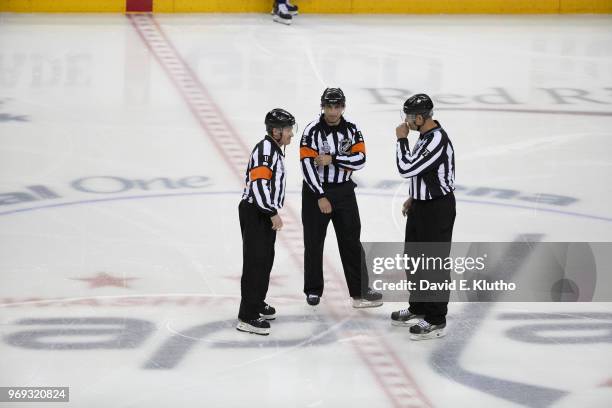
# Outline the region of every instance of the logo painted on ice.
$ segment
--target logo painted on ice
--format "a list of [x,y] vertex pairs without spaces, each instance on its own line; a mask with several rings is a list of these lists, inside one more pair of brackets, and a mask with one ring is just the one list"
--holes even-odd
[[[455,193],[469,197],[480,198],[489,198],[505,200],[516,200],[526,202],[538,203],[540,205],[549,205],[566,207],[576,203],[580,200],[575,197],[543,193],[532,193],[511,189],[498,188],[483,186],[477,186],[455,185]],[[361,179],[356,181],[359,186],[365,189],[369,188],[387,190],[400,188],[405,182],[402,180],[381,180],[374,184],[369,184]]]
[[[12,115],[14,114],[4,113],[0,112],[0,122],[7,122],[11,121],[22,122],[28,122],[29,120],[27,116],[23,115]],[[0,100],[0,106],[11,100],[9,99],[3,99],[5,100]]]
[[[22,349],[58,351],[99,350],[115,350],[136,349],[143,345],[156,331],[155,322],[131,317],[72,317],[50,318],[29,318],[17,320],[10,325],[18,330],[3,337],[5,344]],[[164,370],[172,369],[179,365],[196,346],[217,349],[227,348],[231,349],[272,347],[277,348],[290,348],[306,342],[314,346],[323,346],[336,343],[344,330],[365,329],[370,327],[368,319],[357,318],[349,320],[338,330],[331,330],[332,323],[324,317],[313,322],[311,316],[297,315],[287,315],[278,324],[306,323],[311,326],[311,334],[301,337],[279,339],[273,342],[253,340],[251,336],[245,336],[245,341],[214,341],[216,334],[234,330],[235,320],[223,320],[201,323],[194,326],[180,328],[166,338],[161,340],[157,348],[140,368],[150,370]],[[575,345],[609,344],[612,340],[610,329],[611,313],[589,313],[579,316],[583,320],[577,321],[566,321],[548,326],[544,323],[536,325],[532,324],[532,317],[523,313],[505,313],[500,320],[515,320],[516,324],[507,330],[506,336],[514,341],[530,344],[570,344]],[[584,318],[592,317],[598,321],[584,323]],[[439,352],[434,352],[433,359],[440,358]],[[546,331],[551,329],[556,333],[553,337]],[[76,340],[65,341],[69,335]],[[581,337],[576,337],[576,332],[582,332]],[[448,366],[448,363],[441,363],[439,367]]]
[[[191,176],[179,178],[160,177],[149,179],[136,179],[114,176],[91,176],[77,179],[69,183],[71,189],[83,193],[100,195],[124,193],[132,191],[155,191],[164,190],[197,189],[208,187],[211,183],[210,178],[205,176]],[[61,199],[63,196],[57,189],[44,185],[28,185],[24,190],[0,193],[0,206],[20,204],[28,202],[33,202],[45,200]]]

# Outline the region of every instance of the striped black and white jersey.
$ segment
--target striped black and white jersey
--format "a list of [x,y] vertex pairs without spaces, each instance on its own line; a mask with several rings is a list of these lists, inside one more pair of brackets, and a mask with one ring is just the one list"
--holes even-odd
[[410,179],[410,196],[417,200],[428,200],[438,198],[448,194],[454,190],[455,172],[455,162],[453,146],[447,134],[436,120],[436,127],[421,135],[415,144],[414,148],[410,151],[408,139],[404,138],[397,141],[397,166],[401,176]]
[[[353,171],[360,170],[365,166],[366,158],[365,145],[362,134],[357,125],[341,117],[340,123],[335,126],[327,125],[322,114],[318,119],[307,125],[302,136],[300,151],[300,158],[304,180],[311,190],[319,197],[325,196],[323,185],[327,183],[342,183],[350,180]],[[327,166],[317,166],[313,160],[320,154],[331,154],[333,163]]]
[[246,183],[243,194],[242,199],[257,205],[261,211],[271,216],[276,215],[278,210],[284,205],[286,180],[284,160],[284,155],[280,147],[270,136],[267,136],[254,147],[246,172]]

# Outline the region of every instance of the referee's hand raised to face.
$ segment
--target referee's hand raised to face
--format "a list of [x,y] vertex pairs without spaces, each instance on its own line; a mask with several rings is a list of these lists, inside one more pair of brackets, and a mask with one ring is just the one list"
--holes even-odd
[[397,139],[407,138],[409,132],[409,128],[407,124],[404,122],[401,123],[401,124],[396,127],[396,135]]

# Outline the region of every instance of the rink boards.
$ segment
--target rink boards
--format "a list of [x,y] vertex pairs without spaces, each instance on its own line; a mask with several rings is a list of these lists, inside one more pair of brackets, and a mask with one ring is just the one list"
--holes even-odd
[[[421,1],[391,0],[338,0],[334,1],[320,0],[298,0],[294,3],[299,6],[302,13],[377,14],[530,14],[565,13],[612,13],[612,4],[611,0],[541,0],[537,1],[523,0],[443,0]],[[237,0],[233,1],[211,0],[93,0],[89,1],[75,0],[0,0],[0,11],[29,12],[143,12],[178,13],[202,12],[213,13],[269,12],[273,0]]]

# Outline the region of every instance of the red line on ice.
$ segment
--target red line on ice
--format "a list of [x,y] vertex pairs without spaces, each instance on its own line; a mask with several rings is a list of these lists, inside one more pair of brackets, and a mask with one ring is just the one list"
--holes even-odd
[[[173,83],[205,133],[236,176],[241,185],[244,183],[243,169],[250,151],[212,98],[207,90],[168,38],[153,16],[146,14],[132,14],[127,16],[139,35]],[[395,407],[431,407],[431,403],[418,387],[416,383],[393,349],[380,337],[375,338],[376,351],[369,351],[373,346],[365,347],[359,344],[359,341],[351,341],[356,351],[375,379]],[[335,280],[327,286],[328,302],[333,319],[341,320],[343,315],[342,307],[348,307],[341,301],[332,301],[333,298],[344,299],[349,298],[342,290],[343,275],[332,266],[328,259],[324,259],[325,268],[333,272]],[[293,260],[298,268],[302,269],[301,246],[281,233],[278,240],[288,249]],[[286,230],[301,231],[298,227],[300,220],[296,211],[288,204],[284,207],[285,217],[288,221]],[[384,370],[388,368],[390,363],[399,369],[400,376],[399,381],[390,382],[389,377],[384,375]],[[372,358],[384,356],[387,361],[374,362]],[[357,335],[366,335],[366,333],[353,333]],[[235,152],[228,155],[228,150]],[[215,121],[214,125],[207,123]],[[232,137],[223,137],[228,134]],[[206,104],[205,108],[200,105]]]

